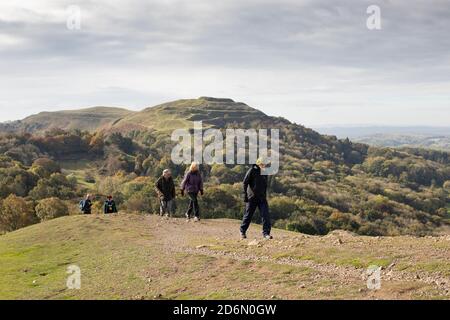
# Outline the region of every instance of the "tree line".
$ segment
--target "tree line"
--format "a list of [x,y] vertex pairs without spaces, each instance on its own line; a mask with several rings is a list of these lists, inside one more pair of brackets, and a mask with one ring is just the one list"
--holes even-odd
[[[311,234],[324,234],[336,229],[342,229],[366,235],[424,235],[433,233],[438,227],[449,223],[449,205],[450,169],[447,152],[415,149],[370,148],[366,145],[322,135],[298,125],[288,124],[279,118],[281,124],[280,173],[269,180],[269,200],[275,227]],[[153,188],[156,180],[166,168],[170,168],[176,181],[180,182],[186,168],[174,165],[169,158],[173,143],[167,136],[155,131],[109,132],[92,133],[54,129],[42,135],[20,134],[3,134],[0,138],[0,232],[7,232],[38,222],[64,215],[77,213],[77,200],[88,192],[98,196],[94,200],[94,212],[101,212],[102,195],[112,194],[122,211],[147,213],[156,212],[158,204]],[[215,165],[200,166],[207,186],[203,200],[204,218],[242,218],[243,209],[241,181],[247,168],[241,165]],[[86,164],[75,170],[66,169],[69,161]],[[181,217],[185,199],[179,198],[177,212]],[[256,128],[269,125],[263,122],[249,124]]]

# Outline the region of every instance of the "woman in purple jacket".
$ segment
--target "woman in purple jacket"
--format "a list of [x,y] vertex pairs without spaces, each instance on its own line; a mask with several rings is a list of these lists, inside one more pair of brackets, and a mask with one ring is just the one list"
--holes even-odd
[[186,191],[190,199],[189,205],[188,209],[186,213],[186,217],[189,221],[191,217],[192,213],[194,213],[194,221],[196,222],[200,220],[200,213],[198,201],[197,197],[199,192],[202,196],[204,192],[203,189],[203,183],[201,175],[199,171],[198,163],[194,162],[190,165],[190,170],[186,174],[181,185],[181,194],[183,197]]

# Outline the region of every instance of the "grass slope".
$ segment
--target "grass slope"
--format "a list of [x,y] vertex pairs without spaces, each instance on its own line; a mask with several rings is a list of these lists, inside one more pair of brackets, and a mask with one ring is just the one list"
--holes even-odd
[[[179,219],[167,220],[154,216],[125,214],[116,216],[69,216],[28,227],[0,237],[0,299],[280,299],[364,299],[383,298],[406,299],[449,299],[450,256],[450,242],[448,237],[415,238],[411,237],[381,238],[357,237],[341,231],[324,237],[309,236],[274,229],[275,240],[271,241],[260,241],[260,226],[255,225],[249,230],[249,240],[239,240],[237,234],[239,222],[230,220],[208,220],[195,224]],[[383,265],[382,286],[378,291],[368,290],[362,275],[370,264]],[[82,270],[82,290],[66,290],[66,268],[74,263]]]
[[142,111],[130,115],[124,118],[113,125],[113,130],[145,130],[150,129],[162,132],[169,132],[181,128],[192,128],[192,121],[203,121],[205,127],[213,126],[222,127],[226,123],[231,123],[234,121],[241,123],[268,118],[265,114],[243,103],[235,102],[231,99],[227,99],[204,97],[196,99],[187,99],[179,100],[148,108]]
[[134,113],[134,112],[121,108],[107,107],[94,107],[85,109],[50,112],[44,112],[28,117],[21,121],[21,127],[30,132],[42,132],[54,128],[58,128],[66,130],[78,129],[84,131],[94,132],[106,126],[108,126],[122,118]]

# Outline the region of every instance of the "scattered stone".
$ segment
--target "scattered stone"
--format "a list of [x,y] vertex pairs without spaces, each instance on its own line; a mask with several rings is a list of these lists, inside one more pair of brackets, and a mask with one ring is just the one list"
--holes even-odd
[[397,263],[393,262],[387,266],[386,269],[389,270],[393,268],[396,264]]
[[197,248],[195,249],[199,249],[206,248],[209,246],[207,245],[199,245],[195,247]]
[[252,241],[248,243],[248,246],[259,246],[260,244],[260,242],[259,241],[255,239],[255,240]]
[[354,233],[349,231],[343,230],[333,230],[324,237],[327,238],[333,237],[340,238],[352,238],[357,237],[357,234]]

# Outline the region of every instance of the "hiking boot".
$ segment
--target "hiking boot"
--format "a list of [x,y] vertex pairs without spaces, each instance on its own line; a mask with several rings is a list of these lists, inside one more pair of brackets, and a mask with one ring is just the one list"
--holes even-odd
[[194,222],[199,222],[200,220],[200,218],[196,217],[194,217]]
[[247,238],[246,234],[241,232],[240,235],[241,235],[241,239],[247,239]]
[[264,235],[263,238],[267,240],[270,240],[274,238],[270,235]]
[[190,221],[190,217],[187,213],[185,216],[186,216],[186,221],[189,222]]

